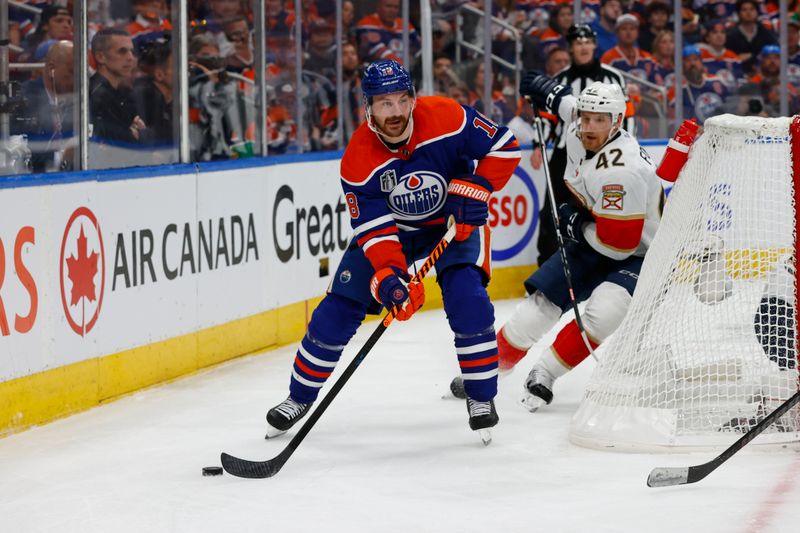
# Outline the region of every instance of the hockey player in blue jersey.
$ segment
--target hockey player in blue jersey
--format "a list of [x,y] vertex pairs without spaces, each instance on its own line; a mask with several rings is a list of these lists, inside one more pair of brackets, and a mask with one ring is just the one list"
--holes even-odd
[[354,234],[326,295],[313,314],[306,333],[298,347],[291,375],[288,398],[267,412],[267,439],[285,432],[307,413],[365,315],[395,306],[399,308],[398,320],[408,320],[425,301],[422,283],[409,284],[409,265],[427,255],[443,236],[447,216],[454,215],[457,225],[456,238],[436,263],[437,277],[465,386],[470,425],[488,444],[488,429],[499,422],[493,400],[497,390],[497,346],[494,325],[494,311],[485,288],[491,276],[489,230],[487,225],[489,196],[506,184],[520,160],[519,145],[511,132],[472,109],[444,97],[417,97],[408,72],[394,60],[380,60],[369,65],[361,81],[367,120],[354,132],[341,161],[341,181]]

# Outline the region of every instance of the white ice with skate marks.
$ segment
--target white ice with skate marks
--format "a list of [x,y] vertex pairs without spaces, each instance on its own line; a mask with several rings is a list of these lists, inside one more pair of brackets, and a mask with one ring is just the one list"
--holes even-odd
[[[392,325],[280,473],[272,479],[246,480],[229,476],[201,477],[201,467],[218,463],[221,450],[251,459],[268,459],[281,451],[292,433],[266,442],[263,438],[266,410],[286,397],[293,346],[234,361],[211,370],[0,441],[0,532],[210,532],[536,532],[796,532],[800,518],[800,454],[796,448],[760,452],[746,449],[700,483],[684,487],[649,489],[644,481],[655,466],[686,466],[710,460],[710,453],[662,455],[610,453],[576,447],[567,441],[569,423],[595,362],[590,359],[555,383],[554,402],[532,415],[519,405],[522,385],[538,350],[548,346],[552,336],[539,344],[502,383],[497,405],[500,418],[490,446],[484,446],[468,426],[465,402],[440,399],[458,368],[443,311],[421,312],[409,322]],[[376,326],[373,321],[364,325],[345,352],[343,363],[349,361]],[[509,316],[516,301],[496,302],[498,326]]]

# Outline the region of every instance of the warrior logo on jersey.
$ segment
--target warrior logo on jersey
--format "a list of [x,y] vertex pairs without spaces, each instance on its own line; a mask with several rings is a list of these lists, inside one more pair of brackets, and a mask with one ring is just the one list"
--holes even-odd
[[623,210],[623,201],[625,193],[623,185],[618,184],[610,184],[602,187],[602,208],[612,210]]
[[394,169],[390,169],[383,173],[380,177],[380,186],[382,192],[387,193],[391,191],[397,184],[396,173]]
[[429,171],[417,171],[402,176],[389,195],[388,200],[390,209],[402,219],[411,221],[424,219],[442,207],[446,196],[446,180],[439,174]]

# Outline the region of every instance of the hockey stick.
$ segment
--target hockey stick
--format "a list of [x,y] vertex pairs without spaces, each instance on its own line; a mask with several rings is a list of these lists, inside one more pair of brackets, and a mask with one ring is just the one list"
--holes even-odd
[[[273,458],[265,461],[251,461],[235,457],[223,452],[221,456],[221,464],[225,471],[235,476],[246,478],[268,478],[277,474],[304,439],[356,370],[395,318],[397,310],[394,306],[391,311],[386,314],[378,326],[320,403],[282,452]],[[455,220],[451,216],[448,222],[448,228],[444,236],[431,252],[424,263],[411,281],[420,283],[449,245],[456,233]]]
[[540,117],[536,106],[532,99],[528,98],[533,110],[534,117],[533,120],[536,126],[537,134],[539,138],[545,176],[547,192],[551,207],[551,214],[556,236],[559,251],[562,262],[563,271],[567,283],[569,296],[575,319],[583,341],[593,358],[598,361],[587,335],[579,310],[573,287],[572,277],[567,258],[563,237],[560,229],[554,190],[550,175],[548,162],[545,150],[545,141]]
[[649,487],[662,487],[694,483],[703,479],[736,453],[761,433],[769,426],[781,417],[800,401],[800,391],[798,391],[771,413],[719,455],[709,462],[699,465],[687,467],[661,467],[653,469],[646,480]]

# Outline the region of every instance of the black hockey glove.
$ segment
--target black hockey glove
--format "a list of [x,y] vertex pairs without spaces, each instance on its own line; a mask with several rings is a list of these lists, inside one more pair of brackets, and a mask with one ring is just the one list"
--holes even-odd
[[536,106],[549,112],[557,115],[559,106],[562,97],[573,93],[571,87],[559,84],[547,75],[535,70],[530,70],[520,82],[520,93],[524,96],[529,96]]
[[565,241],[571,241],[580,244],[588,244],[582,231],[585,224],[593,221],[592,215],[586,210],[577,208],[568,203],[561,203],[558,208],[559,229]]
[[472,174],[465,174],[451,180],[448,189],[448,193],[443,210],[446,219],[449,215],[454,216],[456,223],[456,241],[466,240],[474,229],[485,224],[489,216],[488,202],[493,189],[491,183],[484,177]]

